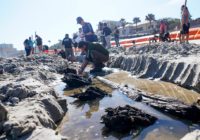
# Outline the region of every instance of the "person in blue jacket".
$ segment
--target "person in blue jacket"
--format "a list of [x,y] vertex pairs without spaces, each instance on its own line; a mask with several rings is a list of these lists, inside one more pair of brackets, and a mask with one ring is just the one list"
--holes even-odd
[[82,26],[83,36],[85,37],[85,41],[92,42],[97,42],[98,40],[98,39],[93,30],[92,26],[89,22],[85,22],[82,17],[77,17],[76,21],[77,19],[77,24],[83,25]]

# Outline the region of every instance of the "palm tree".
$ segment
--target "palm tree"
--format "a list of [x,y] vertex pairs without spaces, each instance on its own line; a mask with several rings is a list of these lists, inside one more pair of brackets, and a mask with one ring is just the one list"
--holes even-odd
[[145,18],[145,20],[149,21],[150,25],[151,28],[151,22],[154,21],[155,21],[155,15],[153,14],[148,14]]
[[124,28],[126,24],[126,20],[123,18],[121,18],[120,21],[121,26]]
[[48,40],[49,44],[49,48],[50,46],[51,40]]
[[125,19],[123,18],[121,18],[119,22],[120,22],[121,26],[123,27],[122,32],[123,35],[125,35],[126,29],[125,31],[125,26],[127,23]]
[[136,33],[137,31],[137,25],[140,21],[141,23],[141,21],[139,17],[134,17],[133,20],[133,24],[136,24]]

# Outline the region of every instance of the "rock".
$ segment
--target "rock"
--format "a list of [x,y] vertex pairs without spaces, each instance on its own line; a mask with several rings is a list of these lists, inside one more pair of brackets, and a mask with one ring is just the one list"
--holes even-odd
[[19,99],[23,99],[27,97],[28,95],[28,90],[24,87],[20,85],[19,87],[11,88],[10,87],[6,93],[7,96],[10,97],[18,97]]
[[14,73],[17,69],[17,68],[16,64],[12,63],[7,63],[3,65],[4,69],[4,71],[10,73]]
[[71,97],[77,98],[82,101],[93,100],[99,98],[103,98],[105,96],[112,96],[110,95],[104,91],[100,89],[97,87],[89,87],[85,92],[77,94],[71,95]]
[[[55,129],[56,127],[56,125],[54,121],[52,121],[54,120],[49,117],[51,117],[49,113],[48,115],[50,116],[47,116],[46,113],[44,116],[40,114],[40,113],[41,110],[37,112],[36,110],[37,117],[39,121],[43,127]],[[47,111],[45,113],[47,112],[48,114],[48,110],[44,110]]]
[[5,95],[1,94],[0,95],[0,102],[3,102],[5,99],[6,98]]
[[21,137],[21,139],[32,140],[38,140],[42,139],[51,140],[67,140],[67,138],[60,135],[61,134],[56,134],[54,130],[48,128],[44,128],[38,127],[34,132],[30,134],[23,137]]
[[58,97],[58,95],[53,88],[49,91],[49,94],[53,96],[57,99]]
[[14,97],[13,97],[9,99],[12,104],[13,105],[14,105],[18,104],[20,100],[18,99],[20,98]]
[[183,140],[200,140],[200,130],[195,130],[187,134],[182,138],[180,139]]
[[64,112],[65,111],[66,113],[67,109],[67,100],[66,99],[58,98],[57,101],[62,108]]
[[16,137],[21,136],[29,133],[33,131],[36,127],[36,125],[34,124],[29,124],[29,127],[28,125],[26,126],[21,127],[23,126],[13,126],[13,128],[11,132],[13,138],[18,138]]
[[20,100],[25,99],[25,98],[35,96],[33,95],[38,94],[34,91],[30,91],[29,89],[22,85],[10,85],[10,87],[4,90],[8,90],[6,91],[6,95],[9,99],[9,97],[16,97],[20,99]]
[[20,124],[16,122],[12,122],[9,121],[5,122],[3,126],[4,128],[4,133],[5,131],[7,136],[13,138],[11,139],[16,139],[20,136],[24,135],[33,131],[36,127],[37,126],[33,123],[28,123],[25,125],[20,125]]
[[142,95],[140,94],[135,95],[137,96],[132,96],[131,98],[136,101],[141,102],[142,100]]
[[7,120],[8,116],[7,117],[8,113],[8,112],[4,105],[0,102],[0,123]]
[[111,131],[122,132],[120,133],[128,132],[133,129],[135,130],[139,130],[141,128],[146,127],[153,124],[157,119],[157,118],[148,114],[147,114],[136,108],[126,105],[125,107],[109,108],[108,108],[104,111],[108,113],[107,114],[102,116],[102,123],[104,123],[106,127],[107,128]]
[[66,83],[69,88],[77,88],[83,86],[92,84],[90,83],[92,82],[88,80],[90,79],[87,79],[78,75],[70,73],[66,74],[65,75],[62,79],[62,81]]
[[153,107],[163,112],[167,112],[167,113],[183,119],[186,119],[196,123],[200,122],[200,107],[199,107],[195,105],[188,105],[183,103],[179,101],[173,101],[167,100],[169,101],[165,100],[164,102],[164,100],[159,102],[155,100],[153,101],[148,101],[148,104]]
[[63,74],[65,70],[68,66],[68,61],[67,61],[63,59],[62,60],[60,63],[56,63],[55,68],[55,69],[58,73]]
[[37,73],[39,74],[39,78],[44,81],[48,79],[45,73],[40,71]]
[[5,85],[0,88],[0,93],[4,94],[5,95],[9,87],[13,86],[14,85],[10,83],[10,84]]
[[1,64],[0,66],[0,74],[3,74],[4,72],[3,66]]
[[64,74],[72,73],[73,74],[77,74],[77,71],[74,69],[70,68],[66,68],[64,71]]
[[46,109],[55,123],[59,121],[63,118],[64,114],[64,112],[62,108],[58,103],[59,102],[56,102],[55,98],[45,98],[41,100],[43,103]]
[[[21,136],[35,134],[34,132],[38,127],[47,128],[50,130],[44,135],[40,135],[42,131],[36,134],[42,137],[38,139],[44,139],[44,137],[48,139],[56,139],[55,133],[56,132],[50,129],[56,129],[56,122],[59,122],[62,118],[67,108],[66,100],[64,99],[58,98],[58,94],[56,94],[54,90],[52,90],[55,83],[59,76],[57,73],[57,68],[63,71],[68,67],[67,61],[60,58],[56,56],[50,56],[43,54],[39,55],[34,55],[26,58],[22,56],[17,58],[5,59],[0,58],[0,109],[0,139],[20,139]],[[32,136],[31,139],[35,139]],[[61,137],[58,138],[61,139]]]
[[197,103],[200,107],[200,98],[197,99]]

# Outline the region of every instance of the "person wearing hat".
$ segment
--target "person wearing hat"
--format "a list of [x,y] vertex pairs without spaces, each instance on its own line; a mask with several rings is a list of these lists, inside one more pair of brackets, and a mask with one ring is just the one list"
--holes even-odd
[[78,71],[79,74],[83,74],[82,73],[90,61],[91,62],[92,62],[94,67],[91,71],[90,69],[90,73],[101,72],[103,67],[106,66],[103,64],[109,60],[109,54],[108,50],[104,48],[101,44],[88,42],[84,41],[80,41],[82,42],[79,42],[78,47],[82,50],[80,51],[85,52],[86,56],[79,70]]
[[76,23],[82,25],[83,36],[85,37],[85,41],[91,42],[95,42],[98,41],[97,37],[94,32],[92,26],[89,22],[85,22],[82,17],[77,17],[76,21],[78,22]]

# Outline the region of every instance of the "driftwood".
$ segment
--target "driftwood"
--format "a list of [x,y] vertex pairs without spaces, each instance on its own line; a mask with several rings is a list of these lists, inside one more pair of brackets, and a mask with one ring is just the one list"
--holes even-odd
[[154,108],[158,109],[160,111],[176,116],[183,119],[189,120],[193,122],[200,122],[200,108],[197,104],[189,105],[185,103],[175,99],[159,95],[160,96],[156,95],[158,96],[148,94],[140,90],[126,86],[122,86],[119,84],[113,82],[101,77],[97,77],[97,79],[111,87],[115,89],[119,89],[120,90],[125,94],[131,98],[136,101],[144,102],[144,103],[148,104]]
[[99,98],[103,98],[105,96],[112,96],[110,95],[104,91],[96,87],[90,87],[84,92],[72,95],[71,97],[77,98],[82,101],[84,101],[93,100]]
[[140,110],[136,108],[126,105],[125,107],[109,108],[108,108],[104,111],[108,113],[107,114],[102,116],[102,123],[104,123],[107,128],[112,131],[122,132],[128,132],[133,129],[134,130],[139,130],[144,127],[146,127],[154,123],[157,119],[157,118],[148,114],[147,114]]

